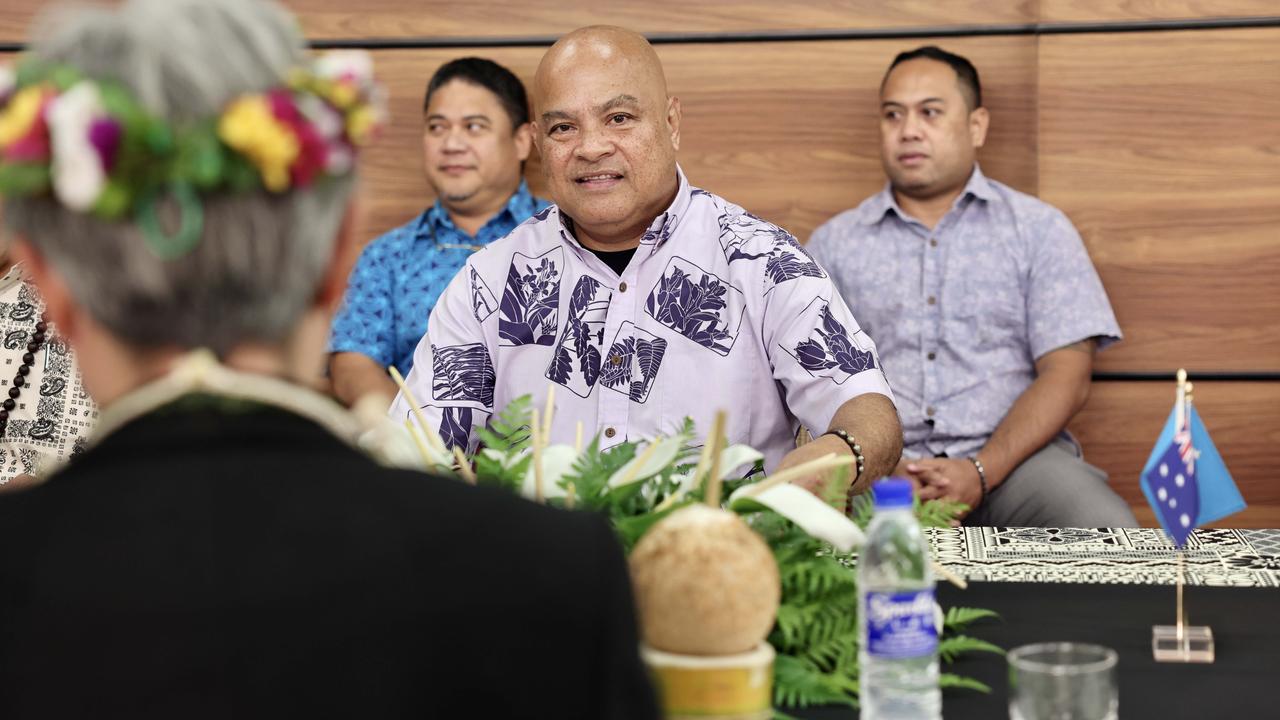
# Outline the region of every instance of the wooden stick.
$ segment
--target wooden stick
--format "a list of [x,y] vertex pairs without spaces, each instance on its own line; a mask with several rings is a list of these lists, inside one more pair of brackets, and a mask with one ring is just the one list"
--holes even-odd
[[535,502],[542,504],[544,500],[544,490],[541,457],[541,447],[542,441],[538,410],[533,408],[531,418],[531,448],[535,482]]
[[543,441],[549,444],[552,430],[552,425],[555,403],[555,384],[549,384],[544,412],[544,421],[542,433]]
[[722,481],[720,474],[722,447],[722,438],[727,418],[726,413],[722,410],[718,410],[713,421],[712,431],[709,439],[711,447],[711,462],[704,500],[709,507],[720,508]]
[[459,473],[468,484],[473,485],[477,485],[477,478],[472,469],[469,461],[461,449],[456,446],[452,449],[455,460],[458,463]]
[[771,488],[807,473],[847,466],[856,463],[856,459],[851,455],[829,453],[820,457],[790,468],[776,472],[764,480],[743,491],[744,496],[755,496]]
[[575,492],[576,492],[574,483],[571,481],[566,484],[565,508],[570,510],[574,509],[576,502]]
[[627,472],[617,486],[624,486],[632,482],[642,466],[654,452],[658,445],[658,441],[653,441],[646,447],[644,451],[631,462]]
[[1183,597],[1184,580],[1183,569],[1183,553],[1180,549],[1176,551],[1177,561],[1176,594],[1177,613],[1176,622],[1176,630],[1177,638],[1181,643],[1184,633],[1185,611]]
[[936,573],[961,590],[967,589],[967,581],[963,578],[957,575],[946,568],[936,559],[931,559],[932,567]]
[[406,429],[422,457],[424,470],[430,471],[435,464],[431,455],[431,451],[426,442],[418,431],[418,426],[407,418],[403,421]]
[[422,413],[418,402],[405,382],[404,378],[394,366],[390,366],[388,370],[390,375],[407,401],[413,414],[422,428],[427,439],[441,453],[448,453],[441,440],[426,430],[430,427]]
[[580,454],[582,452],[584,428],[582,421],[578,421],[576,424],[575,439],[574,447],[576,453]]

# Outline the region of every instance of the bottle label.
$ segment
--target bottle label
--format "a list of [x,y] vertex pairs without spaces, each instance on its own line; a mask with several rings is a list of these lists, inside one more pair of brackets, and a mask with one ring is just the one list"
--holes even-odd
[[893,659],[913,658],[931,654],[937,650],[938,632],[935,620],[934,590],[929,588],[915,591],[901,592],[884,592],[868,591],[865,596],[864,612],[867,630],[867,654],[878,658]]

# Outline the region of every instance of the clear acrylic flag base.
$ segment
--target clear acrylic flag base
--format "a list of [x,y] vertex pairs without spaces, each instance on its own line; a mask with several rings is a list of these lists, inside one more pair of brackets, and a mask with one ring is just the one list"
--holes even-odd
[[1179,663],[1213,663],[1215,658],[1213,633],[1209,626],[1171,625],[1157,625],[1152,627],[1152,646],[1154,659],[1158,662]]

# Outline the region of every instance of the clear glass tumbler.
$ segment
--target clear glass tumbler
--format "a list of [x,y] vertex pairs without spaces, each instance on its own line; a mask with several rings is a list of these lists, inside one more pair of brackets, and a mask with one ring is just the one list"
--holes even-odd
[[1012,720],[1116,720],[1118,712],[1118,691],[1116,679],[1117,652],[1099,645],[1064,642],[1027,645],[1015,649],[1008,654],[1010,681],[1009,715]]

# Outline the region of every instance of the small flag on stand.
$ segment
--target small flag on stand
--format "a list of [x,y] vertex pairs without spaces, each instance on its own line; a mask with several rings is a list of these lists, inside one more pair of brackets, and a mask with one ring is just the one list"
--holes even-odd
[[1183,547],[1195,528],[1242,510],[1246,505],[1192,403],[1191,390],[1184,370],[1179,370],[1177,395],[1174,407],[1143,471],[1141,486],[1161,525],[1179,548]]

